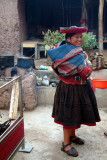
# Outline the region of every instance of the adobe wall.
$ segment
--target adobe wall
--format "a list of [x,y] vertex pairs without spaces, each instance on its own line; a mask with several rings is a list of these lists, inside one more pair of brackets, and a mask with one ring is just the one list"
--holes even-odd
[[[37,104],[37,100],[36,87],[35,89],[36,85],[35,86],[36,82],[36,76],[34,72],[33,73],[33,69],[31,72],[30,70],[28,74],[26,70],[25,74],[22,77],[21,75],[22,81],[22,92],[23,102],[23,106],[25,109],[26,110],[34,110],[36,108]],[[12,85],[14,84],[8,84],[8,85],[1,89],[0,90],[0,109],[8,109],[9,111],[11,99]],[[10,81],[11,79],[8,81],[0,81],[0,87]]]
[[25,5],[24,1],[26,0],[18,0],[18,9],[19,23],[19,38],[21,43],[22,41],[26,40],[27,36],[27,27],[25,13]]
[[25,19],[24,4],[24,0],[1,0],[0,3],[0,56],[3,55],[15,55],[18,51],[19,53],[20,47],[20,42],[24,40],[25,40],[26,36],[26,30]]

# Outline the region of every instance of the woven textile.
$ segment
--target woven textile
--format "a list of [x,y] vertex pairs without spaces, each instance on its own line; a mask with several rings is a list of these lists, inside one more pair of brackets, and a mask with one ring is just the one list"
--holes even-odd
[[73,75],[80,72],[84,69],[85,65],[84,56],[83,51],[81,47],[74,46],[68,43],[64,43],[66,44],[60,45],[56,48],[52,49],[48,49],[47,52],[51,59],[53,63],[52,64],[53,69],[59,74],[63,76],[64,77],[72,76]]

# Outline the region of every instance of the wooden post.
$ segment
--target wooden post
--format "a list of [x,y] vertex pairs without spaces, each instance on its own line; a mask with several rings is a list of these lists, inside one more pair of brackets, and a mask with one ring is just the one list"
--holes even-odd
[[81,25],[82,26],[84,26],[82,27],[87,26],[87,10],[85,5],[85,1],[83,0],[82,3],[82,17],[84,20],[83,24],[82,22]]
[[11,96],[10,106],[9,117],[11,119],[16,119],[17,117],[18,106],[19,96],[19,81],[18,80],[14,82],[13,83],[13,84]]
[[38,59],[38,55],[37,48],[37,43],[35,43],[35,59]]
[[23,114],[23,104],[22,91],[22,85],[21,76],[19,79],[19,104],[18,105],[20,109],[20,115],[22,118]]
[[99,23],[99,51],[102,52],[103,50],[103,10],[104,4],[104,0],[99,0],[99,17],[98,21],[99,19],[98,25]]
[[23,57],[23,43],[21,43],[21,57]]

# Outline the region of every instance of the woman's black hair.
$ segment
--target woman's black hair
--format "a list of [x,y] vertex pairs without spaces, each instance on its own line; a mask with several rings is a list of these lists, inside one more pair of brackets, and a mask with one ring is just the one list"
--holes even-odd
[[70,38],[77,33],[66,33],[65,37],[66,41],[69,36]]

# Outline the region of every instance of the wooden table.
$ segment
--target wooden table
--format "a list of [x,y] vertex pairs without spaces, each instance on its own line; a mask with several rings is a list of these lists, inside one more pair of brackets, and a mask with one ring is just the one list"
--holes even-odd
[[41,42],[34,40],[28,40],[21,43],[21,56],[23,56],[23,48],[35,48],[35,53],[34,51],[35,57],[35,59],[40,59],[40,51],[44,51],[42,48],[42,42]]

